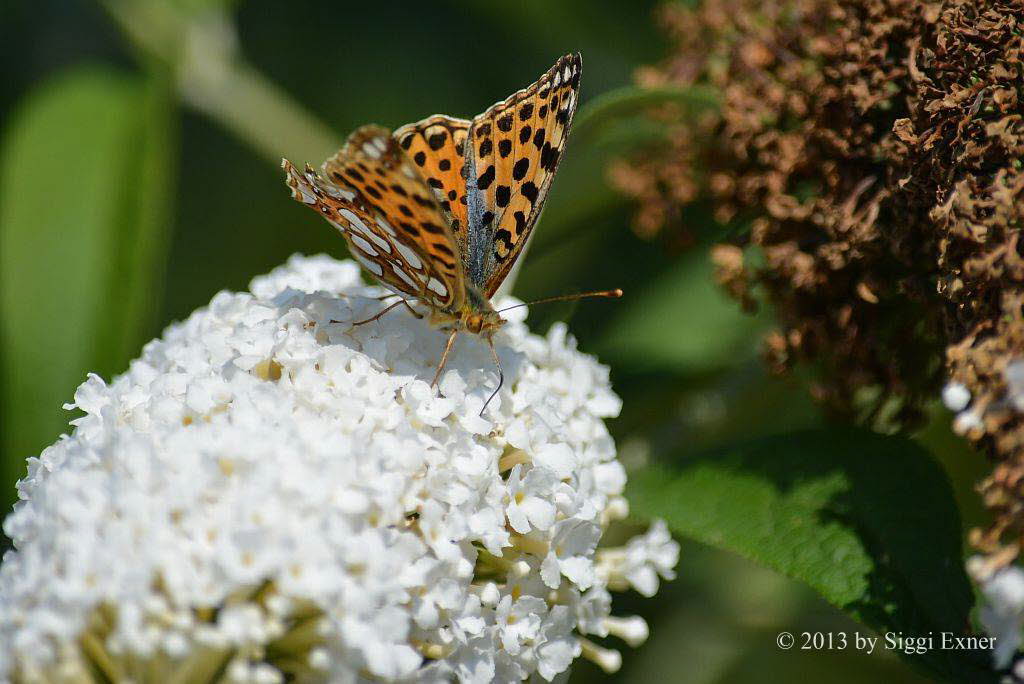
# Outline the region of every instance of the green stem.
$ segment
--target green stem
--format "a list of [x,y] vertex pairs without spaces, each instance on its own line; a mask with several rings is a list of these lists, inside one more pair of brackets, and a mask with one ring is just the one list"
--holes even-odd
[[633,115],[655,106],[667,103],[675,103],[684,107],[690,116],[719,107],[719,95],[716,89],[710,87],[696,85],[681,88],[674,87],[645,88],[637,86],[627,86],[607,92],[590,101],[576,116],[573,128],[573,144],[579,144],[600,132],[603,125],[629,115]]
[[168,3],[151,0],[99,0],[136,49],[144,55],[168,63],[175,75],[178,89],[184,101],[212,118],[255,149],[262,156],[276,165],[285,154],[302,161],[320,159],[330,154],[338,145],[340,138],[336,133],[246,62],[240,51],[230,18],[221,9],[188,13]]
[[222,83],[203,83],[188,100],[198,109],[209,115],[253,147],[260,154],[277,165],[284,156],[291,156],[297,160],[318,162],[333,153],[340,146],[341,138],[294,101],[276,85],[246,65],[236,64],[229,74],[225,75]]

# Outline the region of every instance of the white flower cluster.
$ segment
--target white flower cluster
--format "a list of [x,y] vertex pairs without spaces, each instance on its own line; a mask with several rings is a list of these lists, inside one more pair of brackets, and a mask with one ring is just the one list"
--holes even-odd
[[446,337],[400,307],[372,324],[351,325],[380,311],[381,288],[362,286],[355,263],[294,256],[286,265],[252,282],[251,293],[225,293],[145,347],[143,355],[109,385],[93,375],[75,393],[75,431],[30,460],[17,505],[3,527],[16,545],[0,565],[0,677],[38,682],[95,670],[114,681],[282,681],[286,680],[519,681],[536,673],[550,681],[582,654],[613,671],[619,656],[585,637],[615,635],[630,644],[642,643],[648,630],[641,618],[611,618],[609,591],[632,587],[649,597],[672,574],[679,550],[661,523],[623,548],[596,548],[608,523],[626,514],[625,475],[603,421],[621,409],[605,368],[577,350],[561,324],[544,338],[528,333],[521,307],[495,338],[507,383],[480,417],[479,412],[498,380],[486,346],[472,335],[460,335],[437,390],[429,386]]
[[[968,571],[980,588],[983,599],[978,618],[986,632],[995,638],[995,648],[993,652],[994,665],[996,669],[1007,668],[1022,642],[1022,628],[1024,624],[1024,569],[1014,565],[993,569],[991,560],[978,556],[970,559],[967,564]],[[1024,660],[1019,660],[1013,668],[1016,681],[1024,681]]]
[[976,407],[971,407],[972,397],[968,388],[963,384],[956,382],[949,382],[944,387],[941,394],[942,401],[948,409],[956,414],[953,423],[953,429],[957,434],[965,435],[969,432],[981,429],[982,425],[982,416]]
[[[989,558],[978,556],[970,558],[967,564],[968,573],[980,589],[982,598],[978,618],[985,632],[995,638],[993,661],[996,669],[1010,668],[1015,681],[1024,681],[1024,660],[1012,661],[1021,644],[1024,627],[1024,569],[1016,565],[1001,565],[1006,561],[997,555]],[[974,400],[969,389],[959,382],[948,382],[942,391],[942,400],[946,407],[956,414],[953,423],[954,431],[962,435],[979,435],[982,430],[985,411],[994,406],[1005,407],[1024,413],[1024,360],[1014,360],[1007,364],[1002,373],[1006,388],[1005,396],[995,404],[986,406]]]

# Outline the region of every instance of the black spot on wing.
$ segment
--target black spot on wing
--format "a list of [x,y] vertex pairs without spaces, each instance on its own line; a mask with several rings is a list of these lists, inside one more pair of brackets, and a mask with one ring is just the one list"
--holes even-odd
[[513,178],[518,181],[524,178],[529,169],[529,159],[524,157],[518,160],[513,167]]
[[539,193],[537,186],[532,181],[528,181],[521,186],[521,192],[531,203],[535,203]]
[[444,235],[445,231],[443,227],[430,221],[421,221],[420,224],[424,231],[434,234]]
[[496,188],[495,195],[497,206],[503,208],[507,206],[511,197],[511,188],[506,185],[501,185]]
[[481,190],[486,190],[494,180],[495,176],[495,168],[493,164],[477,179],[477,187]]
[[559,156],[559,151],[548,143],[545,143],[541,154],[540,161],[541,167],[548,171],[553,171],[557,164]]
[[455,255],[451,248],[442,242],[432,243],[432,249],[445,255],[449,257],[454,257]]
[[518,235],[522,234],[526,227],[526,217],[523,211],[514,211],[514,217],[516,224],[516,234]]
[[498,257],[504,259],[512,249],[512,236],[510,232],[504,229],[501,229],[495,232],[495,241],[501,243],[500,246],[496,246],[495,250]]
[[447,139],[447,133],[443,131],[438,133],[437,133],[430,136],[427,141],[431,150],[436,151],[443,147]]

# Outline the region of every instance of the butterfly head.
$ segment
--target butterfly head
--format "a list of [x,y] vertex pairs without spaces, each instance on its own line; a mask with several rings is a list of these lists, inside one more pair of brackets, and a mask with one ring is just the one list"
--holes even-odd
[[491,305],[489,301],[474,287],[467,286],[467,302],[461,314],[461,325],[467,331],[476,334],[483,334],[488,336],[492,334],[506,322]]
[[463,327],[469,332],[476,334],[492,334],[506,322],[494,310],[483,312],[469,311],[464,314],[462,321]]

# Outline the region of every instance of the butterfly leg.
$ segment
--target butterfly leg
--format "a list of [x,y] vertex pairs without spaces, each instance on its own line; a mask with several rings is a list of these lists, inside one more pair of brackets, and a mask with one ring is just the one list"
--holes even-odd
[[403,304],[410,306],[403,299],[388,306],[371,318],[366,319],[352,323],[352,327],[354,327],[378,320],[391,310]]
[[414,318],[418,319],[422,319],[424,316],[420,313],[413,309],[409,302],[403,298],[401,301],[406,307]]
[[[372,298],[377,301],[383,301],[388,298],[398,296],[398,295],[391,293],[377,297]],[[339,324],[343,322],[334,319],[330,319],[329,323],[334,324]],[[340,297],[347,300],[349,299],[348,295],[339,294]]]
[[[424,315],[414,310],[406,299],[403,298],[398,302],[393,303],[373,317],[365,320],[353,323],[353,327],[377,320],[389,311],[399,305],[404,304],[414,318],[418,319],[422,319]],[[376,301],[382,301],[388,298],[399,296],[395,294],[389,294],[374,298]],[[332,319],[330,323],[335,324],[343,322]]]
[[[405,304],[406,307],[414,318],[418,319],[422,319],[423,315],[418,312],[409,304],[409,300],[401,297],[401,303]],[[383,301],[392,297],[400,297],[400,295],[390,293],[373,298],[379,301]]]
[[453,346],[456,337],[458,333],[458,329],[454,329],[451,333],[448,339],[434,378],[431,384],[432,387],[437,386],[441,374],[446,364],[450,352]]

